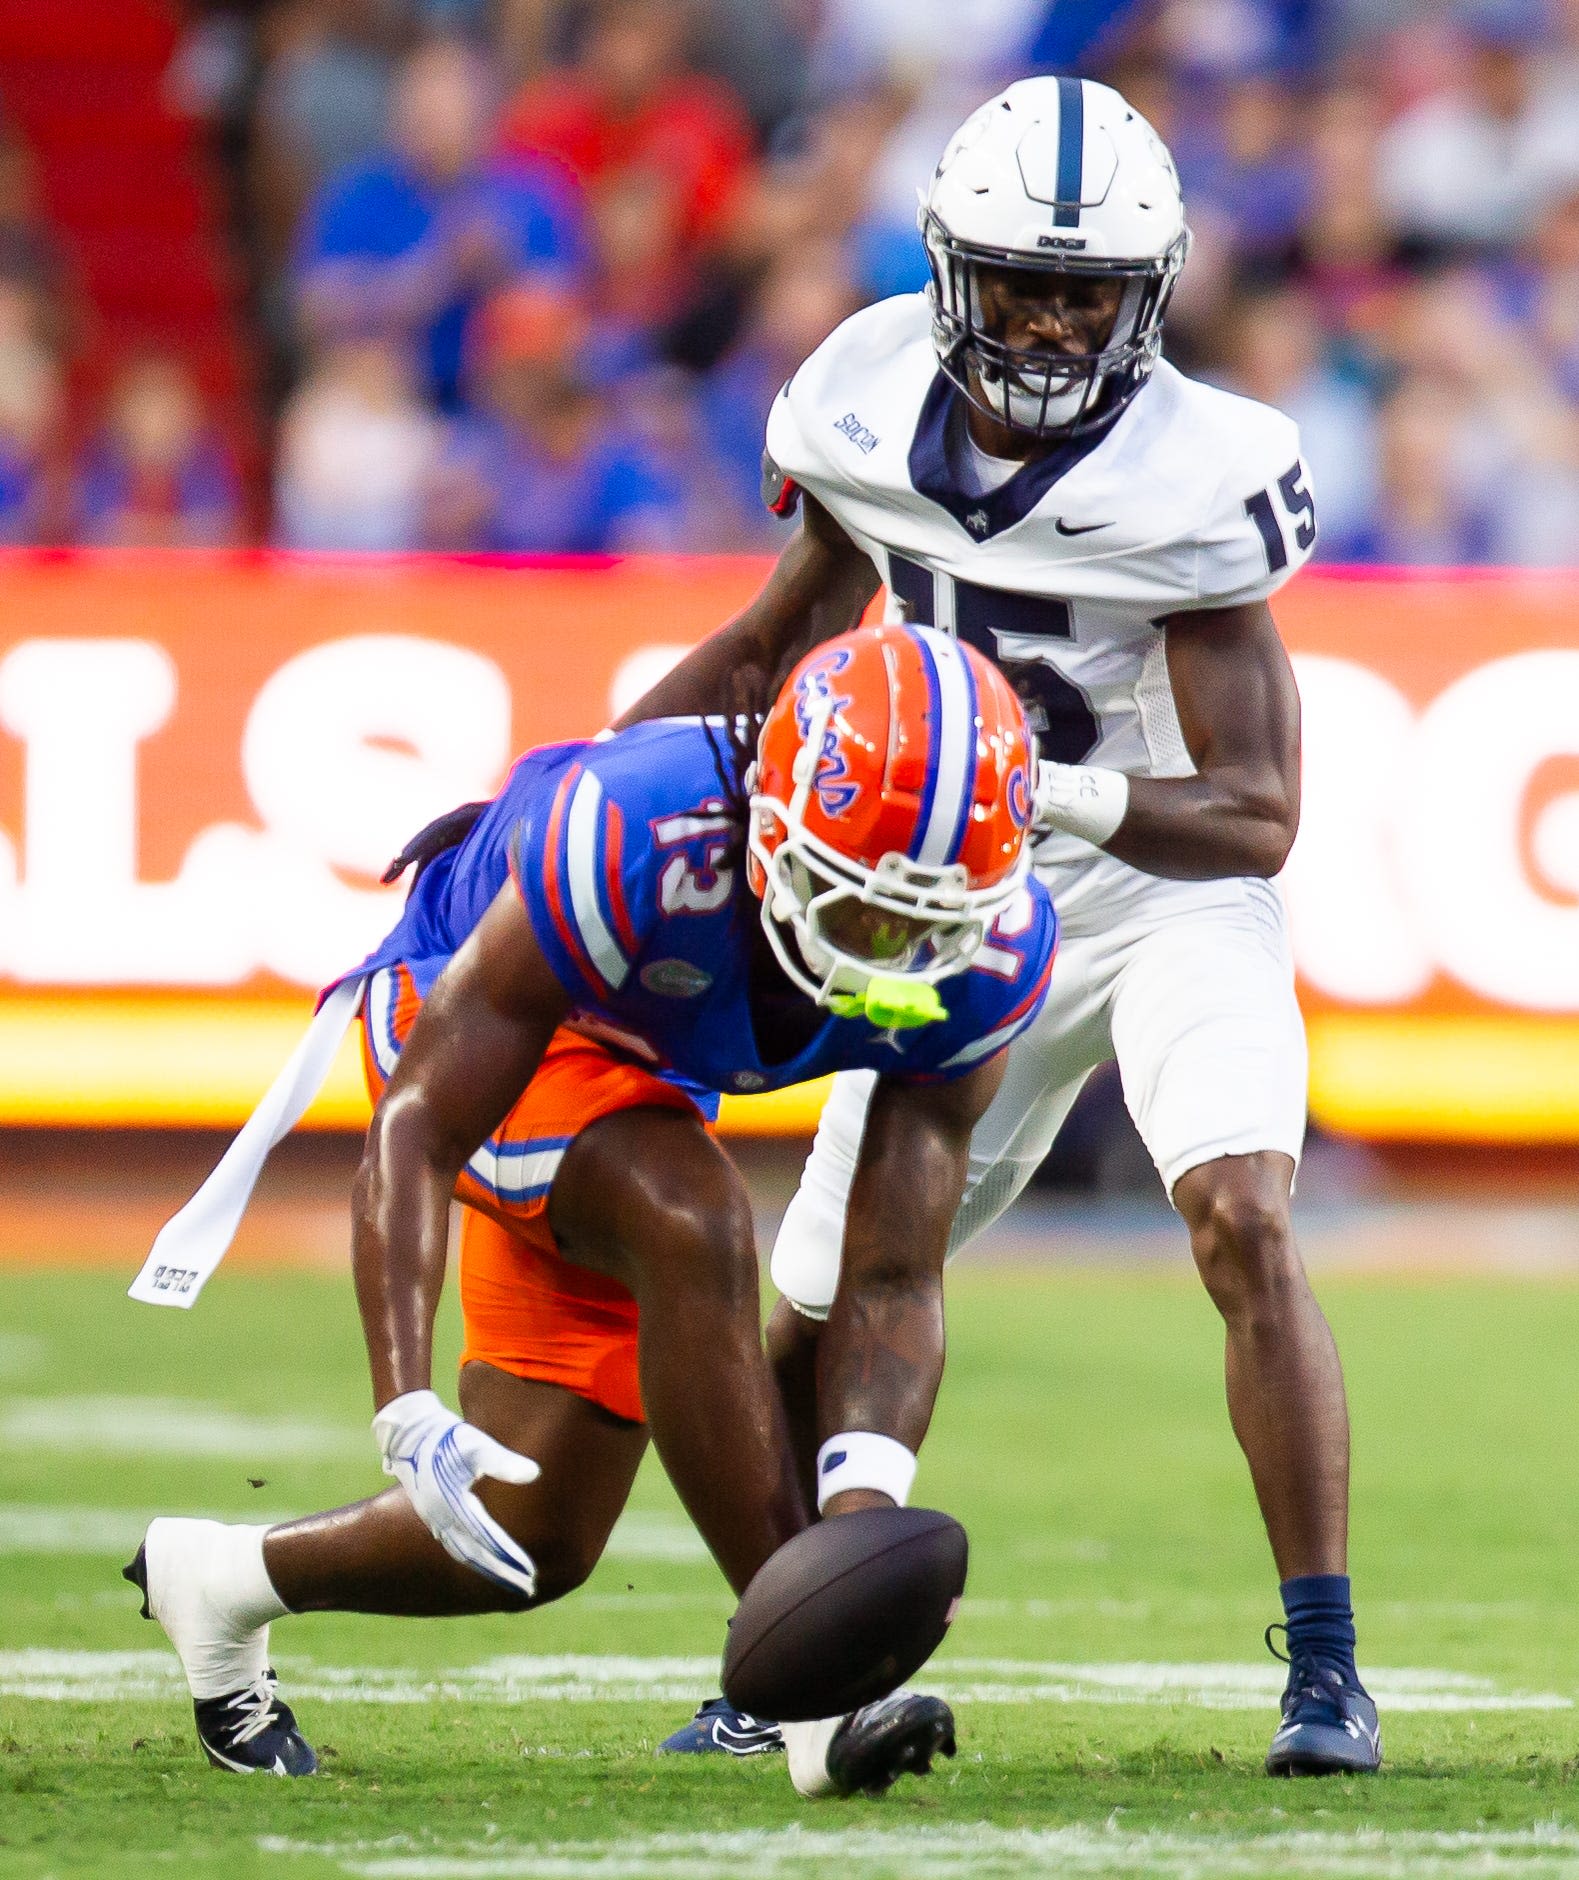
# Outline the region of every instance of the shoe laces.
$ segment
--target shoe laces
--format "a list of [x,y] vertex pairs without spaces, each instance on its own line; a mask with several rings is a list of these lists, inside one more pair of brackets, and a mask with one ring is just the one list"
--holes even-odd
[[240,1719],[230,1735],[232,1743],[238,1745],[252,1741],[276,1723],[276,1701],[277,1681],[272,1670],[265,1670],[247,1687],[230,1699],[227,1708]]
[[1283,1709],[1286,1716],[1293,1707],[1316,1706],[1327,1714],[1326,1720],[1341,1723],[1346,1715],[1341,1696],[1347,1687],[1341,1670],[1310,1651],[1281,1651],[1273,1639],[1274,1633],[1281,1633],[1286,1644],[1288,1640],[1288,1627],[1281,1622],[1266,1626],[1263,1640],[1272,1656],[1289,1667],[1289,1675],[1283,1698]]
[[916,1694],[909,1689],[901,1687],[887,1696],[871,1702],[852,1713],[849,1721],[867,1724],[906,1704]]

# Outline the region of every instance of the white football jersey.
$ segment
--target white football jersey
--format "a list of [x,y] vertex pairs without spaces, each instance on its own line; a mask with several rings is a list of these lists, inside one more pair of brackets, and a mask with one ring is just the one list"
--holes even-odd
[[[985,492],[972,472],[961,400],[938,369],[926,297],[916,293],[877,303],[845,321],[797,371],[772,406],[767,428],[767,477],[785,477],[814,496],[871,558],[888,591],[888,617],[935,625],[971,642],[1004,668],[1027,707],[1043,756],[1159,778],[1194,774],[1173,702],[1159,620],[1170,614],[1265,600],[1307,560],[1316,539],[1314,502],[1293,421],[1270,407],[1189,379],[1163,361],[1108,430],[1056,447]],[[1051,873],[1062,912],[1102,881],[1109,894],[1137,872],[1074,837],[1052,836],[1038,845],[1037,865]]]

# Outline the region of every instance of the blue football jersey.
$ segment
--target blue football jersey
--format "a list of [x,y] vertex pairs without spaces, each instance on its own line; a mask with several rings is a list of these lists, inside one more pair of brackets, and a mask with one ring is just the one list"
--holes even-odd
[[905,1079],[946,1079],[966,1074],[1028,1027],[1046,996],[1058,925],[1046,890],[1033,878],[996,926],[970,968],[937,985],[948,1018],[906,1030],[881,1030],[865,1019],[827,1015],[792,1056],[764,1060],[750,1001],[750,964],[759,904],[743,879],[743,832],[728,805],[720,766],[733,762],[724,738],[693,717],[641,723],[607,740],[549,746],[525,755],[463,843],[432,861],[415,884],[400,922],[360,971],[404,962],[424,994],[509,878],[520,892],[539,944],[574,1006],[570,1024],[698,1094],[776,1090],[838,1071],[868,1069]]

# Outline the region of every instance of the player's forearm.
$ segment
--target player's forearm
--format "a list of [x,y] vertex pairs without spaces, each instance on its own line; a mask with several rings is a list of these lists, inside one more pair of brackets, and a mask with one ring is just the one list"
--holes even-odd
[[894,1135],[888,1148],[869,1141],[850,1196],[839,1286],[817,1351],[817,1421],[822,1440],[848,1429],[885,1434],[915,1452],[926,1435],[942,1373],[945,1349],[942,1280],[949,1230],[967,1177],[968,1135]]
[[915,1452],[926,1434],[942,1372],[944,1340],[941,1274],[895,1265],[876,1268],[841,1285],[818,1345],[818,1432],[821,1441],[844,1430],[864,1430],[887,1436]]
[[1124,820],[1104,846],[1119,859],[1158,876],[1184,880],[1276,875],[1285,863],[1298,826],[1298,807],[1271,779],[1255,784],[1208,775],[1173,779],[1131,778]]
[[[1293,672],[1268,606],[1261,602],[1182,613],[1165,622],[1168,672],[1181,732],[1196,773],[1187,778],[1118,778],[1116,772],[1046,765],[1037,790],[1037,825],[1065,828],[1099,844],[1120,859],[1157,876],[1186,880],[1274,875],[1283,867],[1297,831],[1300,794],[1300,712]],[[1085,774],[1097,780],[1095,792],[1081,785]]]
[[758,618],[748,612],[723,626],[697,646],[613,723],[615,731],[653,719],[727,712],[736,705],[737,674],[764,670],[770,662],[769,644]]
[[518,892],[507,883],[424,1000],[373,1118],[354,1192],[353,1266],[377,1402],[431,1386],[431,1330],[444,1278],[450,1198],[467,1160],[500,1124],[533,1076],[569,1001],[540,950]]
[[1043,763],[1039,770],[1035,811],[1036,832],[1072,834],[1147,872],[1176,880],[1275,875],[1284,864],[1298,826],[1297,795],[1275,770],[1209,770],[1188,778],[1158,779],[1128,776],[1106,768]]
[[458,1171],[433,1141],[432,1132],[410,1106],[381,1105],[370,1129],[353,1194],[353,1272],[372,1378],[375,1406],[431,1385],[432,1329],[445,1274],[450,1198]]

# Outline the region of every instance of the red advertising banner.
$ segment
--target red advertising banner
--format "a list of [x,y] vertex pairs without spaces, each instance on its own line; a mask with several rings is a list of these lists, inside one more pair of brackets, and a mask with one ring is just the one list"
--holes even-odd
[[1300,836],[1283,879],[1310,1038],[1312,1115],[1332,1126],[1372,1137],[1579,1141],[1579,577],[1567,572],[1306,573],[1277,600],[1276,612],[1295,661],[1304,711],[1304,806]]
[[[386,859],[431,815],[491,792],[520,748],[595,730],[753,594],[767,566],[755,558],[532,562],[17,552],[0,562],[0,1122],[232,1123],[245,1114],[295,1041],[316,988],[362,954],[395,918],[401,892],[377,886]],[[1313,1113],[1334,1126],[1372,1135],[1579,1141],[1579,577],[1544,575],[1387,576],[1307,573],[1276,603],[1305,699],[1305,824],[1284,882],[1311,1036]],[[350,1052],[310,1120],[343,1125],[366,1115]],[[815,1096],[732,1104],[734,1127],[804,1126]]]

